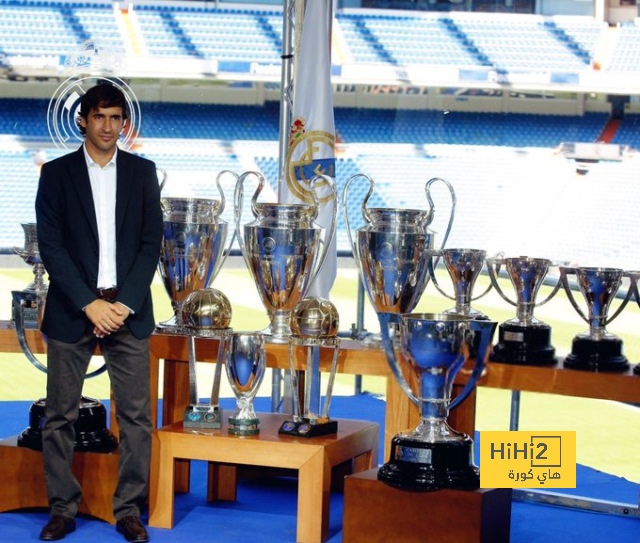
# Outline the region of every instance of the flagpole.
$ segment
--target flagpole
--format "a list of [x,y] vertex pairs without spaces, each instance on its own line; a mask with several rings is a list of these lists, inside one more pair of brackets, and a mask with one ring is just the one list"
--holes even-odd
[[293,62],[294,58],[293,49],[294,14],[295,6],[295,0],[284,0],[283,5],[283,33],[282,54],[281,85],[279,125],[278,180],[278,200],[282,202],[283,196],[282,192],[284,181],[286,178],[286,159],[288,148],[288,138],[291,122],[293,79]]
[[[288,135],[291,123],[293,72],[293,37],[295,0],[283,0],[283,26],[281,82],[280,87],[279,136],[278,167],[278,200],[282,201],[283,197],[282,193],[284,181],[286,177],[286,159],[288,147]],[[284,412],[291,412],[291,396],[285,394],[283,400],[282,387],[282,370],[274,368],[272,371],[271,412],[280,412],[281,404]],[[291,388],[286,381],[283,388],[287,390]],[[285,379],[290,382],[290,376],[285,371]]]

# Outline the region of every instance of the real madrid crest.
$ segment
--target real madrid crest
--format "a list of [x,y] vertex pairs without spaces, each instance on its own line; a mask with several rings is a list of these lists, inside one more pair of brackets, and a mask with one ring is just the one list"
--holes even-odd
[[[297,198],[305,203],[313,203],[311,192],[310,182],[316,175],[325,175],[333,178],[335,174],[335,161],[334,157],[335,145],[335,135],[329,132],[320,130],[306,131],[306,119],[297,116],[292,123],[289,138],[289,146],[286,164],[286,181],[290,192]],[[318,200],[321,204],[330,201],[333,196],[329,193],[325,194],[323,188],[327,186],[323,181],[315,186],[320,192]]]

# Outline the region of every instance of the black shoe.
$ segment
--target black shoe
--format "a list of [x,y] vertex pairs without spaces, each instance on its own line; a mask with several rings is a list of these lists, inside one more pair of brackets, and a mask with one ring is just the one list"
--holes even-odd
[[141,522],[139,517],[135,516],[127,516],[117,521],[116,526],[117,532],[122,533],[125,539],[130,542],[139,543],[145,543],[149,541],[149,537],[144,527]]
[[66,517],[62,515],[52,515],[40,534],[40,539],[46,541],[54,541],[63,539],[66,535],[75,531],[76,527],[76,522],[74,518]]

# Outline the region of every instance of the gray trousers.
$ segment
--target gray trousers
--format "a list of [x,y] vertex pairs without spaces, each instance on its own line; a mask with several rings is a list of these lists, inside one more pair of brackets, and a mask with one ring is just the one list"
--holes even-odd
[[43,452],[45,476],[51,515],[62,515],[73,518],[77,513],[83,491],[71,470],[75,438],[74,424],[78,416],[84,378],[96,345],[100,344],[107,367],[115,400],[116,416],[120,431],[120,451],[118,482],[113,501],[114,516],[118,520],[126,516],[139,516],[147,497],[151,450],[151,439],[152,429],[150,403],[150,385],[149,339],[136,339],[125,324],[120,330],[103,339],[97,339],[90,330],[76,343],[67,343],[48,338],[48,353],[47,393],[45,407],[46,421],[43,430]]

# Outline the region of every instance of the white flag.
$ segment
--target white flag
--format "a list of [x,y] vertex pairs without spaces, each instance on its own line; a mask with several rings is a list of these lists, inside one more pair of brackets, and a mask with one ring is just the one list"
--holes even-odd
[[[331,45],[330,25],[331,5],[332,0],[314,0],[306,2],[302,33],[294,77],[294,97],[286,166],[286,183],[280,194],[282,200],[289,203],[312,203],[309,182],[315,175],[322,174],[335,179],[335,133],[332,96],[330,51]],[[334,236],[323,265],[308,294],[314,296],[328,297],[336,275],[337,261],[336,241]],[[334,204],[328,187],[317,189],[320,205],[317,223],[328,233],[331,226]]]

